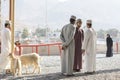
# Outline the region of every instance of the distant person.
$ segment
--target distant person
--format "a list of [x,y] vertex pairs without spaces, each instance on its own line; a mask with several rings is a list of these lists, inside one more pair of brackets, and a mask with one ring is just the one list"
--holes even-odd
[[89,74],[91,74],[95,72],[96,68],[96,33],[94,29],[92,27],[92,20],[87,20],[87,25],[86,23],[87,27],[87,30],[85,31],[83,45],[82,47],[83,51],[82,50],[83,54],[85,51],[85,68],[86,72],[84,73]]
[[11,22],[7,21],[5,22],[5,26],[2,31],[1,36],[2,37],[1,40],[1,48],[0,61],[0,73],[1,71],[4,72],[4,70],[7,66],[8,62],[9,64],[9,60],[8,56],[11,52],[11,28],[10,23]]
[[82,44],[84,37],[84,33],[82,29],[81,30],[82,20],[81,19],[77,19],[76,24],[76,30],[74,38],[75,40],[75,51],[74,64],[73,70],[76,72],[79,72],[82,68]]
[[113,55],[113,41],[111,37],[110,38],[110,34],[107,34],[106,42],[107,48],[106,57],[112,57]]
[[63,52],[61,56],[61,64],[62,62],[61,66],[61,70],[62,74],[68,76],[72,76],[73,75],[73,71],[74,57],[74,53],[75,45],[74,41],[75,27],[74,26],[76,18],[75,16],[71,16],[70,21],[71,22],[63,27],[60,35],[60,39],[62,40],[62,48]]

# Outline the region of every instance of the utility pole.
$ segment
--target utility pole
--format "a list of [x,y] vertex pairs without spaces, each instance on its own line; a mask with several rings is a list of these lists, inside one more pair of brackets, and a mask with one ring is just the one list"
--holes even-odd
[[1,30],[1,19],[2,21],[1,16],[1,0],[0,1],[0,32]]

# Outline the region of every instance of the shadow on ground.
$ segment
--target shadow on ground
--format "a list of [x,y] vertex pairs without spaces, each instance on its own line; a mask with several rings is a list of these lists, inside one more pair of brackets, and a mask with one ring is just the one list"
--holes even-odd
[[115,72],[119,72],[120,70],[120,69],[113,69],[109,70],[104,70],[96,71],[96,73],[94,74],[89,74],[79,73],[75,73],[75,75],[73,76],[67,77],[63,75],[62,76],[60,72],[56,73],[44,74],[45,75],[34,74],[24,75],[20,77],[13,77],[13,76],[9,74],[5,75],[0,74],[0,80],[2,79],[11,80],[56,80],[68,78],[82,77],[85,77],[91,75],[95,75],[104,73],[105,74]]

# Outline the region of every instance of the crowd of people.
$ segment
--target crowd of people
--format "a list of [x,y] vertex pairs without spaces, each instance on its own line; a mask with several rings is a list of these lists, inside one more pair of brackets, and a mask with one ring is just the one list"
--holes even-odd
[[[76,21],[76,16],[71,16],[70,19],[70,23],[65,25],[62,29],[60,36],[60,38],[62,42],[62,48],[63,52],[61,56],[61,71],[63,75],[72,76],[73,74],[73,72],[80,72],[83,67],[83,62],[85,65],[85,72],[86,74],[90,74],[95,73],[96,69],[96,33],[92,26],[92,20],[87,20],[86,23],[86,30],[81,29],[82,21],[81,19],[77,19]],[[6,26],[2,29],[1,40],[1,46],[0,63],[0,72],[4,72],[2,73],[6,72],[4,71],[6,67],[9,62],[8,56],[11,52],[11,29],[10,22],[8,21],[6,21],[4,26]],[[107,40],[106,38],[107,46],[107,50],[106,57],[110,57],[113,56],[112,49],[113,43],[112,39],[108,33],[107,35]],[[21,44],[18,41],[14,44],[17,46]],[[84,56],[85,58],[84,63],[82,57]],[[14,49],[17,50],[17,49],[18,48]],[[16,51],[15,53],[17,53]]]
[[[86,23],[86,28],[87,28],[86,30],[82,30],[81,25],[82,25],[82,21],[81,19],[77,19],[76,21],[76,16],[74,16],[72,15],[70,19],[70,23],[65,25],[66,26],[63,26],[60,36],[60,38],[62,41],[62,48],[63,52],[61,58],[61,72],[63,75],[72,76],[73,74],[73,72],[77,72],[81,71],[83,67],[83,63],[85,64],[84,69],[85,69],[85,73],[87,74],[91,74],[95,73],[96,69],[96,46],[97,38],[96,31],[93,29],[92,24],[92,20],[87,20]],[[113,55],[112,52],[112,47],[113,43],[112,39],[108,33],[107,36],[107,40],[106,38],[107,46],[107,50],[106,57],[111,57]],[[84,56],[85,57],[84,62],[82,58],[82,57]]]

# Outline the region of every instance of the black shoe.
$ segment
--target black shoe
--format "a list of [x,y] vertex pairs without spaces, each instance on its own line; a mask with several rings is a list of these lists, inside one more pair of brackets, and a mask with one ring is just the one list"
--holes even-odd
[[96,71],[93,71],[93,73],[96,73]]
[[94,74],[96,72],[85,72],[85,74]]
[[61,73],[61,75],[65,76],[65,73]]
[[79,69],[75,69],[72,71],[76,72],[80,72],[80,70]]
[[74,76],[76,75],[72,74],[66,74],[65,76],[69,77]]

